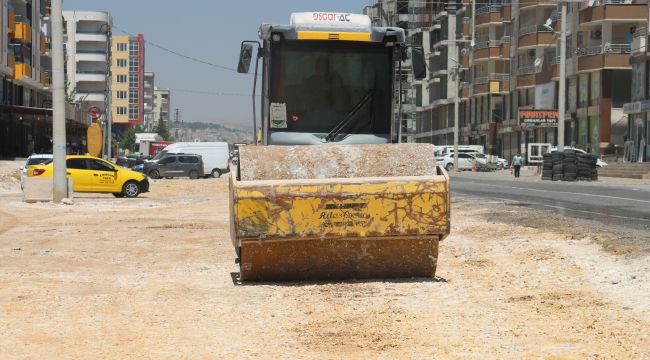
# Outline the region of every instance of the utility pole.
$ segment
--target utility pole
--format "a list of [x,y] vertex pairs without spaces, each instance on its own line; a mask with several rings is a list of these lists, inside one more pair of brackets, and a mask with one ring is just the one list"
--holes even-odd
[[104,118],[105,124],[104,149],[105,159],[110,160],[112,157],[112,109],[111,105],[112,97],[111,87],[112,85],[112,72],[111,68],[112,60],[112,31],[110,22],[101,26],[101,30],[106,27],[105,33],[107,37],[107,67],[105,75],[105,94],[104,92],[105,102]]
[[180,134],[180,140],[183,141],[184,139],[184,135],[182,130],[181,117],[181,113],[180,109],[176,108],[175,110],[174,121],[175,122],[177,127],[178,127],[178,132],[176,132]]
[[68,196],[66,157],[66,130],[65,107],[64,57],[63,44],[63,31],[62,0],[52,0],[51,10],[52,22],[52,85],[53,107],[53,165],[54,169],[53,180],[53,201],[58,203]]
[[561,4],[561,19],[560,42],[560,69],[559,80],[558,103],[559,110],[558,129],[558,151],[560,152],[564,151],[565,139],[565,111],[566,103],[565,105],[566,97],[566,28],[567,6],[567,2],[563,1]]
[[452,94],[454,101],[454,130],[453,139],[454,143],[453,164],[454,170],[458,172],[458,156],[459,134],[459,126],[458,122],[459,116],[459,96],[458,92],[459,88],[460,52],[458,51],[458,47],[456,15],[457,8],[448,5],[447,10],[449,14],[448,17],[448,28],[449,26],[448,37],[449,43],[448,48],[449,54],[454,54],[457,60],[451,59],[456,62],[452,69],[451,73],[453,84],[452,88],[453,94]]
[[454,68],[454,74],[455,78],[454,83],[454,130],[453,138],[454,144],[454,152],[453,156],[454,170],[458,171],[458,157],[459,135],[459,97],[458,93],[460,80],[459,75],[460,64],[457,62]]

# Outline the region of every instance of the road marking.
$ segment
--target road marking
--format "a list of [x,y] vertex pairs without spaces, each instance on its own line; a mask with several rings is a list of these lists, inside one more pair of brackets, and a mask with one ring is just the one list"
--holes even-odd
[[646,222],[650,222],[650,219],[638,218],[622,216],[618,215],[614,215],[602,213],[590,211],[567,208],[559,206],[556,206],[537,203],[536,205],[557,209],[561,209],[571,211],[580,212],[605,216],[623,219],[636,220],[644,221]]
[[564,194],[579,195],[591,196],[598,197],[614,199],[632,201],[646,203],[650,204],[650,201],[628,198],[612,196],[595,194],[583,193],[568,192],[562,191],[558,191],[538,189],[533,189],[517,187],[510,187],[513,189],[544,192],[551,192]]
[[[503,198],[504,201],[508,200],[513,201],[516,203],[524,204],[528,204],[545,207],[556,209],[559,209],[576,212],[580,212],[590,214],[600,215],[610,217],[622,219],[634,220],[638,220],[646,222],[650,222],[650,219],[631,217],[603,213],[576,209],[558,206],[549,205],[537,202],[524,202],[517,200],[509,198]],[[464,194],[471,196],[475,196],[483,198],[490,198],[494,196],[482,194],[484,195],[478,195],[467,192]],[[463,191],[461,190],[456,192],[464,193]],[[505,194],[508,195],[513,195],[511,194]]]
[[650,204],[650,201],[637,199],[628,198],[612,196],[595,194],[584,193],[568,192],[564,191],[548,190],[529,188],[525,188],[512,186],[502,185],[496,185],[488,184],[472,181],[466,181],[466,182],[478,184],[482,186],[490,187],[503,188],[508,188],[521,190],[532,191],[544,192],[564,194],[579,195],[607,198],[637,202],[645,203]]

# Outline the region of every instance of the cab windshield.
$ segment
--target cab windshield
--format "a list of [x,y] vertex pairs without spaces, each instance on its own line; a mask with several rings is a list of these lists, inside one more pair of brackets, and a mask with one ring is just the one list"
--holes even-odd
[[269,130],[273,132],[328,134],[338,126],[342,134],[380,134],[389,136],[391,124],[393,63],[392,58],[393,49],[380,44],[357,42],[325,41],[284,41],[273,44],[271,61]]

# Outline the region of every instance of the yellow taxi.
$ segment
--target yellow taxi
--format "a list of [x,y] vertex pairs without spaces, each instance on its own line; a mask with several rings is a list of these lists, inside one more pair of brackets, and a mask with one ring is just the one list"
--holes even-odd
[[[125,197],[134,198],[141,193],[149,192],[149,182],[146,176],[142,173],[122,168],[108,161],[95,157],[87,155],[81,155],[77,156],[67,156],[67,177],[73,179],[73,188],[75,192],[111,193],[116,197]],[[43,164],[30,166],[27,171],[27,175],[31,177],[53,178],[53,160]]]

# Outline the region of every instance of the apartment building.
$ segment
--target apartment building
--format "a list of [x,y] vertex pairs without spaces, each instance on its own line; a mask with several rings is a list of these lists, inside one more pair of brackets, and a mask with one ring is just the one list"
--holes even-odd
[[417,81],[413,80],[408,62],[402,64],[403,73],[398,75],[398,79],[402,81],[402,101],[403,105],[402,126],[402,141],[441,144],[453,142],[454,113],[453,94],[465,95],[461,98],[460,112],[464,114],[469,94],[466,87],[456,85],[456,76],[462,84],[469,71],[469,29],[466,13],[467,9],[464,4],[445,1],[391,0],[382,0],[364,9],[364,13],[370,16],[375,26],[396,26],[405,29],[408,43],[423,46],[429,71],[425,79]]
[[511,62],[512,52],[511,48],[512,40],[512,7],[510,1],[488,1],[475,3],[468,11],[466,19],[470,26],[470,36],[473,40],[473,46],[466,48],[469,53],[471,70],[467,77],[468,85],[469,100],[466,105],[466,116],[461,116],[461,130],[460,139],[461,143],[483,145],[487,153],[492,154],[502,153],[499,148],[501,143],[509,143],[509,135],[502,130],[500,135],[497,124],[504,121],[506,117],[505,109],[511,89]]
[[152,72],[144,72],[144,92],[143,99],[144,103],[143,107],[144,113],[144,126],[145,130],[150,131],[156,126],[156,120],[153,113],[154,107],[154,98],[155,78],[155,74]]
[[[404,28],[407,38],[411,36],[412,30],[417,30],[417,24],[422,21],[421,14],[427,14],[421,9],[426,7],[425,2],[417,1],[393,0],[382,0],[373,5],[365,7],[363,12],[370,17],[374,26],[392,26]],[[416,131],[416,123],[415,119],[416,113],[415,96],[416,98],[415,82],[410,70],[411,64],[408,58],[395,71],[396,80],[395,97],[401,97],[401,109],[397,108],[394,109],[395,129],[398,129],[396,134],[401,142],[412,142],[416,139],[412,138]]]
[[102,120],[108,108],[111,94],[110,68],[111,50],[111,36],[112,18],[109,13],[98,11],[63,11],[65,37],[66,75],[67,91],[69,95],[74,94],[74,101],[80,104],[83,111],[90,117],[89,109],[98,107],[100,118],[90,120]]
[[[627,131],[627,118],[623,113],[623,104],[631,99],[630,85],[632,74],[630,61],[631,45],[635,28],[644,27],[647,22],[647,2],[600,1],[585,3],[572,3],[568,5],[567,18],[566,103],[565,142],[596,154],[606,154],[611,145],[622,145]],[[519,13],[536,11],[537,35],[537,51],[533,60],[532,53],[527,56],[519,51],[528,44],[520,29],[518,48],[517,96],[514,101],[518,107],[550,108],[556,109],[558,105],[559,69],[559,13],[554,2],[542,3],[538,2],[532,3],[520,2]],[[557,129],[537,129],[526,132],[523,141],[556,143]],[[542,25],[549,17],[552,22],[552,30]],[[526,74],[531,61],[535,67],[532,74]]]
[[116,133],[121,133],[129,127],[138,124],[143,124],[144,120],[144,60],[145,52],[143,36],[140,34],[136,36],[113,36],[111,48],[112,50],[112,64],[111,68],[112,78],[112,98],[111,103],[113,124],[113,128]]
[[[631,89],[631,102],[624,104],[624,113],[628,119],[628,124],[626,141],[629,153],[626,160],[650,162],[650,148],[649,144],[650,138],[650,50],[647,46],[650,39],[649,27],[636,28],[631,49],[632,74]],[[650,20],[650,13],[648,17]]]
[[0,90],[0,157],[26,156],[31,153],[51,146],[50,139],[47,135],[47,130],[51,128],[51,106],[50,75],[51,64],[49,16],[50,2],[45,0],[0,0],[0,76],[2,83]]
[[162,88],[154,87],[153,115],[153,126],[156,126],[160,120],[167,123],[168,127],[171,127],[170,109],[171,93],[170,89]]
[[415,44],[423,45],[427,59],[429,71],[427,78],[415,84],[416,90],[417,121],[415,138],[417,142],[424,142],[438,144],[453,143],[453,133],[455,117],[455,109],[454,98],[459,97],[458,115],[460,120],[464,117],[469,105],[469,93],[466,79],[469,75],[469,48],[470,42],[467,15],[468,8],[461,3],[445,2],[434,2],[428,5],[424,10],[433,14],[425,22],[421,22],[414,32]]
[[[411,42],[423,45],[428,56],[430,73],[426,81],[412,82],[416,95],[416,117],[413,141],[433,143],[437,145],[453,144],[454,117],[453,102],[459,85],[459,108],[460,144],[483,144],[487,153],[509,158],[519,151],[525,152],[527,143],[557,143],[557,128],[522,128],[517,117],[520,109],[558,109],[560,60],[559,51],[561,17],[557,2],[550,0],[497,0],[454,2],[434,0],[430,2],[401,1],[407,13],[419,15],[415,20],[404,19],[399,25],[407,29]],[[578,146],[595,154],[605,154],[615,145],[621,146],[630,132],[628,117],[622,106],[631,99],[632,68],[630,56],[634,34],[647,27],[648,17],[647,0],[600,0],[569,3],[567,15],[567,37],[566,84],[565,144]],[[392,1],[377,2],[375,9]],[[375,11],[380,19],[383,13]]]

